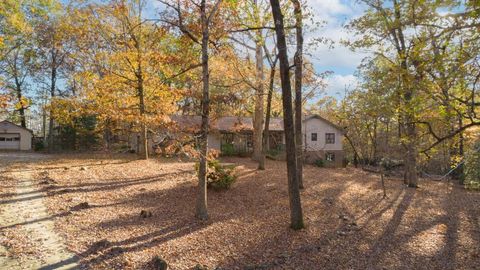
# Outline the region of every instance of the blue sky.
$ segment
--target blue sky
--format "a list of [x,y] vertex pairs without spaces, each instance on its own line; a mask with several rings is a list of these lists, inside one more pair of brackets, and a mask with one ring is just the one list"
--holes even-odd
[[[313,10],[314,17],[313,20],[318,22],[325,21],[325,26],[313,32],[307,33],[305,39],[306,44],[310,41],[316,38],[328,38],[335,42],[333,49],[326,45],[321,44],[314,47],[310,47],[306,53],[310,54],[309,60],[313,62],[315,68],[318,74],[325,71],[333,71],[333,73],[327,80],[328,86],[326,90],[326,95],[334,96],[338,98],[342,96],[346,87],[350,89],[355,86],[356,80],[354,75],[356,68],[367,54],[365,53],[353,52],[339,43],[340,40],[348,38],[349,34],[343,29],[343,25],[351,19],[362,14],[365,8],[353,0],[306,0],[306,4]],[[156,0],[147,0],[147,9],[155,18],[155,14],[162,5]]]
[[313,62],[317,72],[321,72],[329,70],[334,72],[327,80],[328,86],[326,90],[327,95],[339,97],[343,95],[345,87],[350,88],[355,87],[356,79],[354,75],[356,68],[367,55],[366,53],[354,52],[338,43],[340,40],[349,38],[349,34],[342,26],[353,18],[361,15],[365,8],[354,1],[330,0],[307,0],[307,4],[313,9],[315,15],[315,20],[322,20],[327,22],[324,27],[313,33],[308,34],[306,38],[307,42],[313,38],[322,37],[332,39],[335,43],[333,50],[326,45],[321,45],[311,49],[312,57],[309,59]]

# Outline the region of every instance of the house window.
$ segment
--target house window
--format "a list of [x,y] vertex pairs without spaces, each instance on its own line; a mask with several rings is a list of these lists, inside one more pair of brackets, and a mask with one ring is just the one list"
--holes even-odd
[[253,135],[251,134],[247,134],[246,137],[246,144],[248,148],[252,148],[253,146]]
[[325,140],[326,144],[334,144],[335,142],[335,133],[326,133]]
[[317,133],[311,133],[311,141],[317,141]]
[[234,138],[234,134],[232,133],[225,133],[223,134],[222,135],[222,142],[220,143],[225,144],[233,144]]
[[20,141],[20,137],[16,137],[15,136],[14,141]]
[[5,138],[4,137],[0,137],[0,141],[5,141]]
[[325,155],[325,160],[328,161],[332,162],[335,161],[335,154],[331,153],[328,153],[328,151]]

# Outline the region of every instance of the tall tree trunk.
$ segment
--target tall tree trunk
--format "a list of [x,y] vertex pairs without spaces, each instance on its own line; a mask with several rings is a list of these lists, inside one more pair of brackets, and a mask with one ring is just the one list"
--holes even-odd
[[375,118],[373,125],[373,129],[372,146],[372,158],[374,163],[378,162],[377,161],[378,155],[378,148],[377,150],[378,145],[377,140],[378,142],[378,130],[377,132],[378,126],[378,118]]
[[18,110],[20,117],[21,126],[24,128],[26,128],[27,127],[26,122],[25,109],[22,98],[23,100],[22,90],[20,85],[17,85],[17,91],[16,89],[17,99],[18,99],[20,103],[20,107]]
[[287,50],[285,32],[282,12],[280,7],[279,0],[270,0],[274,20],[277,39],[277,46],[279,55],[282,92],[282,99],[284,119],[284,125],[286,144],[287,163],[288,185],[289,196],[291,215],[291,228],[296,230],[304,228],[304,224],[299,186],[296,167],[296,155],[295,138],[292,103],[292,98]]
[[[418,179],[416,164],[417,164],[417,158],[416,137],[416,125],[410,122],[406,124],[406,128],[407,138],[406,146],[407,150],[405,156],[405,178],[409,187],[417,187]],[[407,117],[407,121],[413,121],[411,117]]]
[[[396,30],[392,30],[393,36],[397,43],[397,54],[400,60],[401,70],[401,75],[404,91],[402,96],[404,103],[403,120],[405,131],[405,143],[406,151],[404,156],[405,162],[405,169],[404,182],[410,187],[417,187],[418,178],[417,171],[417,154],[416,135],[415,110],[413,102],[415,93],[414,86],[409,81],[408,75],[410,72],[407,60],[407,55],[408,53],[402,27],[398,27]],[[402,21],[400,6],[399,2],[395,0],[393,1],[395,21],[400,25]]]
[[[458,149],[458,155],[462,157],[462,161],[465,157],[464,148],[464,134],[462,131],[459,135],[459,139],[458,146],[457,151]],[[458,177],[459,181],[460,184],[464,184],[464,163],[460,163],[454,173]],[[463,126],[462,114],[461,116],[459,113],[458,118],[458,128],[462,128]]]
[[353,142],[348,134],[344,134],[345,137],[349,143],[352,148],[352,149],[354,153],[354,158],[353,163],[355,168],[359,167],[358,166],[358,161],[359,155],[357,150],[354,144],[353,143]]
[[262,153],[262,140],[264,113],[264,67],[263,62],[262,31],[257,29],[256,34],[255,58],[256,60],[256,75],[255,104],[253,130],[253,153],[252,158],[256,161],[260,161]]
[[25,109],[23,103],[22,83],[20,82],[19,75],[17,67],[18,51],[15,55],[14,60],[14,73],[15,87],[18,103],[19,101],[20,107],[18,110],[20,117],[21,126],[26,129],[26,124]]
[[201,132],[199,144],[200,156],[198,178],[199,181],[196,208],[196,214],[197,218],[204,220],[208,219],[207,200],[207,178],[206,180],[207,168],[209,122],[209,64],[208,43],[209,39],[209,25],[206,10],[206,0],[202,0],[200,6],[201,13],[202,33],[201,48],[202,46],[202,80],[203,84],[202,99],[201,106],[202,104],[202,115]]
[[269,86],[267,98],[267,105],[265,117],[265,124],[263,133],[262,148],[262,152],[259,163],[258,169],[263,170],[265,169],[266,155],[268,149],[269,151],[269,127],[271,115],[271,106],[273,93],[274,83],[276,64],[278,60],[278,59],[277,55],[272,63],[270,73],[269,82]]
[[139,103],[139,108],[141,120],[141,128],[140,137],[141,145],[139,153],[143,159],[147,160],[149,158],[148,147],[148,130],[145,117],[145,100],[144,96],[143,77],[141,70],[141,65],[139,65],[138,89]]
[[296,30],[296,51],[294,59],[295,69],[295,137],[297,152],[297,177],[300,189],[304,189],[303,180],[303,154],[302,119],[302,87],[303,65],[303,31],[302,14],[301,5],[299,0],[292,0],[294,7],[294,11],[296,22],[295,26]]
[[[55,93],[56,87],[57,70],[56,65],[56,57],[55,48],[51,48],[51,73],[50,92],[51,102],[57,93]],[[54,120],[53,113],[52,109],[50,109],[49,122],[49,134],[48,151],[50,154],[53,150],[54,144],[54,138],[53,134],[54,126]],[[52,46],[54,46],[53,43]]]
[[142,13],[141,0],[138,3],[138,35],[135,39],[135,45],[137,56],[137,61],[138,63],[136,75],[137,79],[137,88],[139,100],[139,108],[141,124],[141,130],[140,135],[141,145],[139,153],[143,159],[147,160],[149,158],[148,135],[147,119],[146,118],[145,99],[144,82],[142,60],[143,62],[142,41],[142,18],[141,20]]

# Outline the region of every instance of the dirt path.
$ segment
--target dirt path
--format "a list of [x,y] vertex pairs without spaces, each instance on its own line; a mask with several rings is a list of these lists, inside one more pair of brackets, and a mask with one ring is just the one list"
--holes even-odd
[[[10,195],[0,197],[0,269],[73,269],[77,268],[75,255],[67,251],[61,237],[55,232],[53,219],[48,213],[43,201],[44,194],[39,191],[39,187],[33,182],[31,173],[28,167],[23,166],[8,172],[0,172],[0,177],[2,184],[2,194]],[[29,156],[22,156],[21,160],[26,162]],[[18,158],[13,152],[13,159]]]

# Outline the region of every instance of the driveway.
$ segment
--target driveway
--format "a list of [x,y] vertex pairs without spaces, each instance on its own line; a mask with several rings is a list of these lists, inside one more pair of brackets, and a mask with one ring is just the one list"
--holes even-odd
[[0,152],[0,269],[76,269],[76,256],[67,250],[61,236],[55,232],[53,217],[49,215],[44,204],[44,193],[33,179],[32,175],[35,171],[38,162],[49,158],[49,156],[30,152]]

